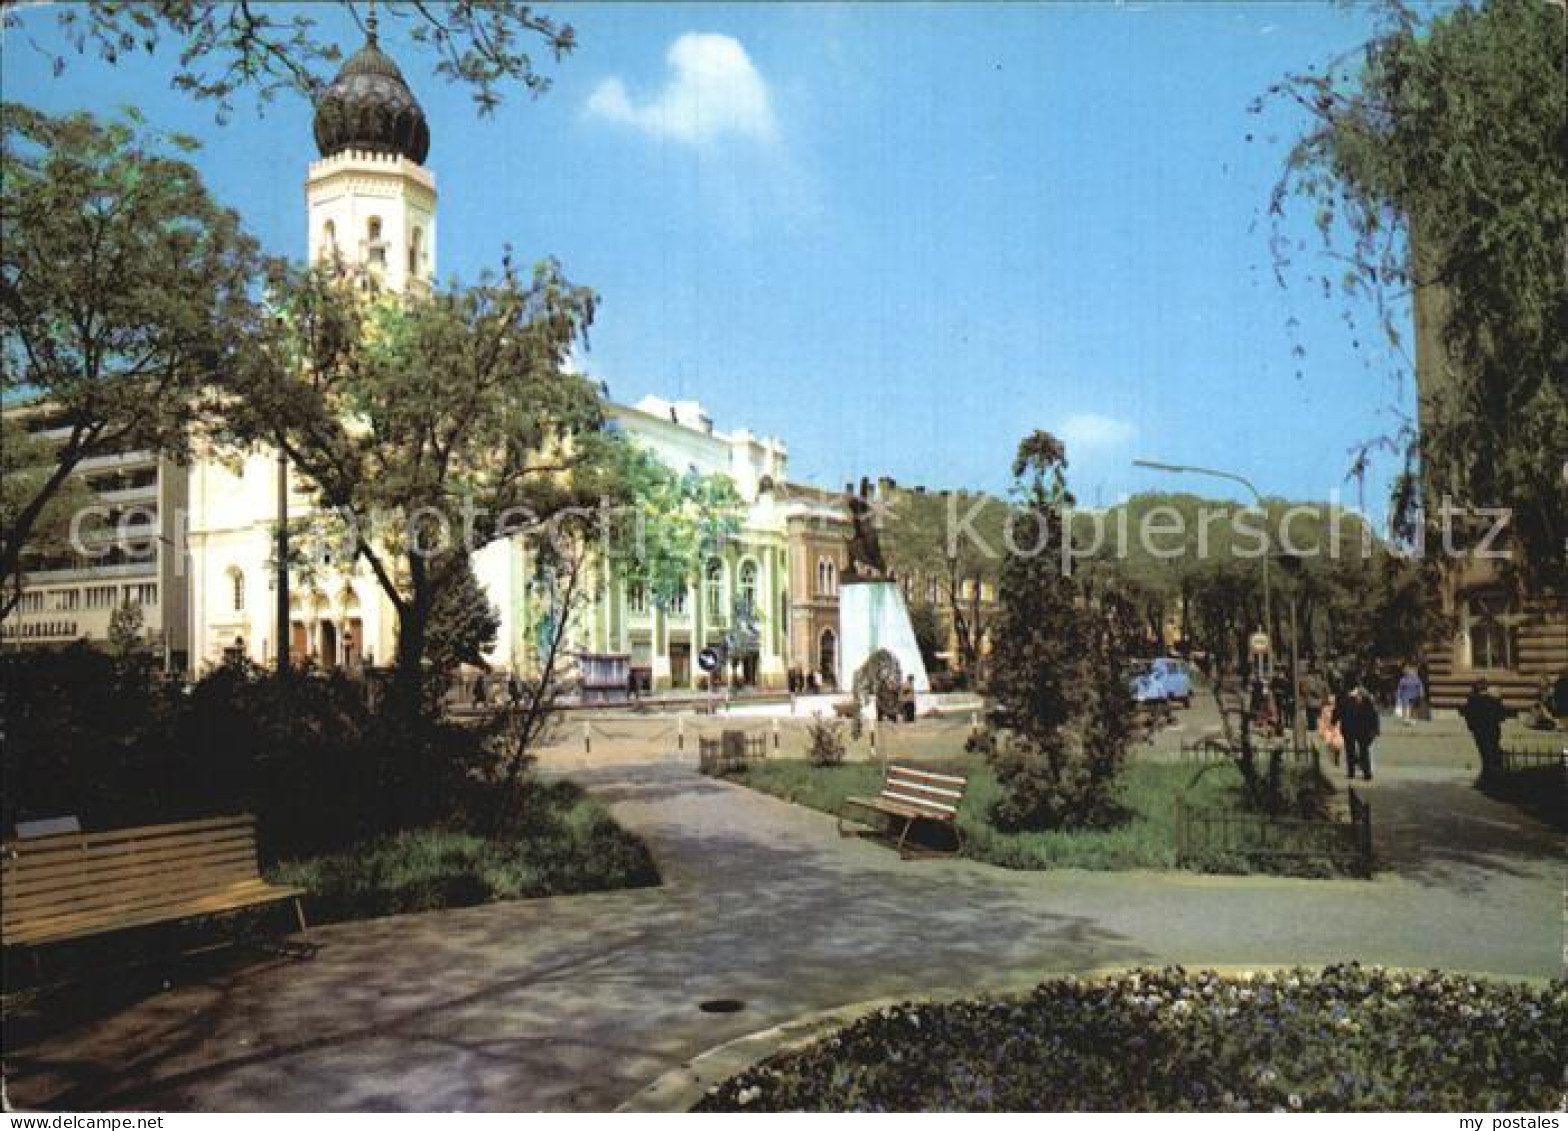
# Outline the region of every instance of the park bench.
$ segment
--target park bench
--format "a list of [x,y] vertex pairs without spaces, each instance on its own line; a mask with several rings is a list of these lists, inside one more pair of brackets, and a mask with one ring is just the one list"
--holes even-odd
[[254,817],[232,816],[97,832],[68,832],[12,841],[4,845],[0,895],[0,939],[5,947],[31,948],[127,929],[215,915],[292,900],[301,931],[307,930],[301,899],[304,890],[268,884],[258,873]]
[[[895,846],[901,857],[908,859],[913,854],[907,847],[909,834],[918,821],[948,825],[959,838],[956,816],[967,784],[967,777],[937,773],[905,766],[889,765],[886,771],[882,790],[875,798],[852,796],[845,799],[844,806],[879,814],[889,818],[888,831],[890,835],[893,823],[902,822]],[[839,819],[840,835],[851,835],[847,825],[858,824],[841,813]]]

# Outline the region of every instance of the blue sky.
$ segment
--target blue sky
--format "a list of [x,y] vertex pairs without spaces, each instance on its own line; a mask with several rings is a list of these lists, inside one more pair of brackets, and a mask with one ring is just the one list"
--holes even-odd
[[[795,477],[828,485],[884,473],[908,483],[1002,489],[1017,440],[1040,426],[1065,435],[1079,501],[1102,504],[1151,486],[1229,493],[1224,485],[1133,470],[1134,456],[1231,468],[1281,496],[1357,499],[1344,477],[1353,445],[1391,430],[1413,401],[1372,332],[1346,329],[1341,299],[1326,300],[1300,276],[1284,291],[1273,280],[1265,206],[1298,120],[1281,106],[1259,119],[1247,104],[1284,73],[1322,62],[1367,39],[1367,13],[1322,3],[1140,5],[639,5],[548,8],[577,28],[579,50],[549,70],[555,87],[538,101],[515,95],[487,120],[393,29],[383,37],[432,121],[431,167],[439,178],[439,272],[471,279],[510,243],[525,258],[553,255],[603,299],[585,366],[628,402],[649,392],[704,401],[721,428],[748,427],[786,440]],[[166,53],[113,67],[82,57],[57,78],[26,39],[52,40],[52,12],[39,9],[4,41],[4,96],[54,111],[138,104],[155,124],[201,137],[200,164],[212,188],[274,252],[302,254],[304,165],[314,156],[308,105],[287,95],[263,111],[244,98],[229,125],[167,86],[173,63]],[[1379,513],[1394,461],[1384,458],[1365,487],[1367,508]],[[351,51],[359,39],[338,13],[323,13]],[[1288,227],[1311,242],[1310,209],[1299,207]]]

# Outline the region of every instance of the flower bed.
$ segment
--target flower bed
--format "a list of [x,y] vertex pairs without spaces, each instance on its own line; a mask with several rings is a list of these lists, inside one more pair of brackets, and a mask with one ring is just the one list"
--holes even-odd
[[1562,1098],[1562,1049],[1568,1046],[1568,983],[1558,979],[1545,989],[1438,972],[1402,973],[1353,965],[1227,978],[1173,968],[1135,971],[1107,980],[1058,979],[1043,983],[1027,996],[940,1004],[907,1004],[883,1010],[805,1048],[777,1055],[715,1088],[696,1108],[705,1111],[1390,1111],[1554,1111]]

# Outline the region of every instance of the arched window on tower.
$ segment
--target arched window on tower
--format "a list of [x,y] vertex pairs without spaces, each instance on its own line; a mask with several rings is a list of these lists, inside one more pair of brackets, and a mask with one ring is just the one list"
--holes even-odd
[[421,274],[423,259],[423,232],[421,227],[413,226],[408,251],[408,272],[410,276],[417,276]]
[[756,616],[759,610],[758,595],[759,572],[756,562],[748,559],[741,564],[739,578],[738,606],[746,616]]
[[231,585],[231,594],[232,608],[234,612],[243,612],[245,608],[245,593],[244,574],[237,568],[232,568],[228,571]]
[[336,229],[334,221],[328,219],[324,224],[319,257],[328,259],[335,258],[338,250]]
[[386,247],[383,237],[382,222],[380,216],[372,216],[367,220],[366,239],[366,259],[370,264],[380,267],[386,267]]
[[715,557],[707,562],[704,574],[704,603],[709,622],[713,624],[725,624],[728,620],[728,610],[725,595],[725,571],[722,562]]

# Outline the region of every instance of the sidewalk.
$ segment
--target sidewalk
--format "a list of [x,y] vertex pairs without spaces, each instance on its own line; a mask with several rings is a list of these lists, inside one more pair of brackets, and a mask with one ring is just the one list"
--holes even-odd
[[[664,1072],[717,1043],[821,1009],[895,995],[953,996],[1029,986],[1048,974],[1130,964],[1223,965],[1360,962],[1545,977],[1561,972],[1562,860],[1555,836],[1482,797],[1445,823],[1423,818],[1425,783],[1399,784],[1397,770],[1373,785],[1398,859],[1395,871],[1371,883],[1159,873],[1011,872],[956,859],[903,862],[881,845],[837,837],[831,819],[667,762],[577,774],[653,849],[668,882],[662,888],[523,902],[333,926],[314,933],[323,948],[313,962],[274,962],[157,993],[113,1015],[6,1055],[9,1095],[14,1104],[67,1107],[262,1110],[609,1110]],[[704,1014],[698,1003],[720,997],[745,1003],[736,1014]]]

